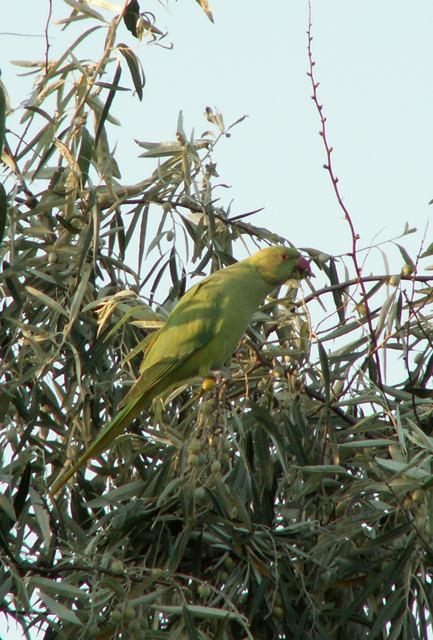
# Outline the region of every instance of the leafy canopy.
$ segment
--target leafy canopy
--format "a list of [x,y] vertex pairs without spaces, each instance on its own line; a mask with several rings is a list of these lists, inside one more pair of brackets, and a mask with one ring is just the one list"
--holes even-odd
[[[156,400],[108,452],[102,454],[53,501],[47,495],[55,477],[115,414],[119,401],[135,379],[146,343],[196,276],[232,263],[242,241],[249,246],[290,241],[250,221],[250,215],[232,215],[223,202],[214,155],[215,145],[232,130],[215,109],[206,108],[207,131],[199,137],[187,134],[180,114],[173,142],[138,141],[139,152],[152,166],[144,180],[130,185],[115,153],[120,114],[147,91],[140,59],[143,47],[167,42],[154,17],[133,0],[120,10],[110,3],[64,1],[65,18],[56,28],[75,33],[59,58],[19,63],[35,87],[22,108],[11,110],[4,87],[0,91],[2,182],[0,189],[0,350],[1,491],[0,500],[0,606],[5,619],[53,638],[427,638],[433,607],[431,592],[433,490],[431,277],[427,274],[432,246],[411,257],[397,238],[380,250],[397,246],[402,256],[402,273],[368,275],[368,260],[355,263],[357,247],[345,257],[330,256],[322,249],[307,249],[315,265],[317,289],[292,282],[261,308],[230,362],[230,380],[211,388],[189,383]],[[91,46],[93,61],[80,53]],[[208,2],[198,2],[212,19]]]

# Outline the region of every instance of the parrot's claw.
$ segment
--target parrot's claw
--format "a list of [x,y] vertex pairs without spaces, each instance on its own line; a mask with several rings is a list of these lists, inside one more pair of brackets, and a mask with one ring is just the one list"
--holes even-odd
[[212,370],[212,374],[214,375],[217,385],[219,385],[223,383],[224,382],[231,382],[232,378],[231,371],[228,367],[223,367],[216,369]]

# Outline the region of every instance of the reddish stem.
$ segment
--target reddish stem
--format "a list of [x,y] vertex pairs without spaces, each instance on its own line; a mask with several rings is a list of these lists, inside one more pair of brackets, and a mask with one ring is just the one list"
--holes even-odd
[[369,354],[373,356],[375,361],[378,379],[378,386],[384,394],[380,361],[377,342],[369,307],[366,287],[362,275],[362,269],[359,263],[357,255],[357,245],[359,238],[350,214],[344,202],[339,189],[339,179],[335,174],[332,162],[332,157],[333,147],[328,143],[327,128],[326,124],[327,120],[323,113],[323,106],[319,101],[317,90],[320,83],[316,81],[314,74],[315,62],[313,58],[312,48],[311,44],[313,39],[312,32],[311,4],[309,4],[308,47],[309,71],[307,74],[311,80],[312,90],[312,99],[318,112],[321,124],[321,129],[319,133],[322,139],[326,154],[326,163],[324,166],[330,178],[336,198],[347,222],[350,230],[352,241],[352,248],[349,254],[352,259],[356,275],[356,281],[359,285],[362,293],[362,301],[365,306],[367,322],[370,334],[371,344],[369,350]]

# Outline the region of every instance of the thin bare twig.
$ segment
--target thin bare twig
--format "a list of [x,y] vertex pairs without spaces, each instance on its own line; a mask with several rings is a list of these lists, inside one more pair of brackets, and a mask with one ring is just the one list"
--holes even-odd
[[48,75],[49,57],[49,51],[50,47],[48,31],[52,15],[52,0],[48,0],[48,8],[49,6],[47,18],[44,31],[44,36],[46,45],[45,48],[45,74]]
[[365,305],[366,315],[369,330],[371,345],[369,349],[370,356],[374,357],[377,371],[378,385],[385,397],[379,354],[377,347],[377,341],[370,312],[367,293],[364,280],[362,276],[362,269],[358,260],[357,253],[357,244],[359,237],[350,214],[343,200],[339,186],[339,180],[335,173],[332,162],[332,156],[333,148],[329,143],[327,133],[327,120],[323,112],[323,106],[319,100],[317,90],[320,83],[316,81],[314,73],[315,62],[313,58],[312,47],[312,26],[311,3],[309,3],[308,47],[309,70],[307,73],[311,81],[312,91],[312,99],[318,112],[321,124],[321,129],[319,133],[322,139],[326,154],[326,162],[324,166],[330,178],[336,198],[347,222],[350,230],[352,241],[352,248],[349,254],[352,259],[356,275],[356,281],[361,288],[363,305]]
[[[367,276],[361,276],[361,280],[359,278],[355,278],[324,287],[316,290],[298,302],[296,306],[302,306],[315,299],[319,298],[323,295],[337,290],[341,290],[360,283],[362,281],[364,284],[368,282],[377,282],[389,280],[390,275],[383,274],[385,275]],[[413,275],[407,276],[401,275],[399,276],[402,281],[411,281],[415,280],[417,282],[424,283],[433,282],[433,275],[429,276]]]

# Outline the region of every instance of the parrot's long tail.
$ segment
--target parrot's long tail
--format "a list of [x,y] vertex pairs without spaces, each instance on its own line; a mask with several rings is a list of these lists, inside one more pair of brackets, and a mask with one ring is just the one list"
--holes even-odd
[[77,461],[72,466],[64,468],[54,483],[50,490],[51,497],[55,497],[73,475],[90,459],[102,453],[127,426],[140,414],[147,402],[148,398],[139,397],[134,400],[129,402],[102,430],[95,440],[81,455]]

